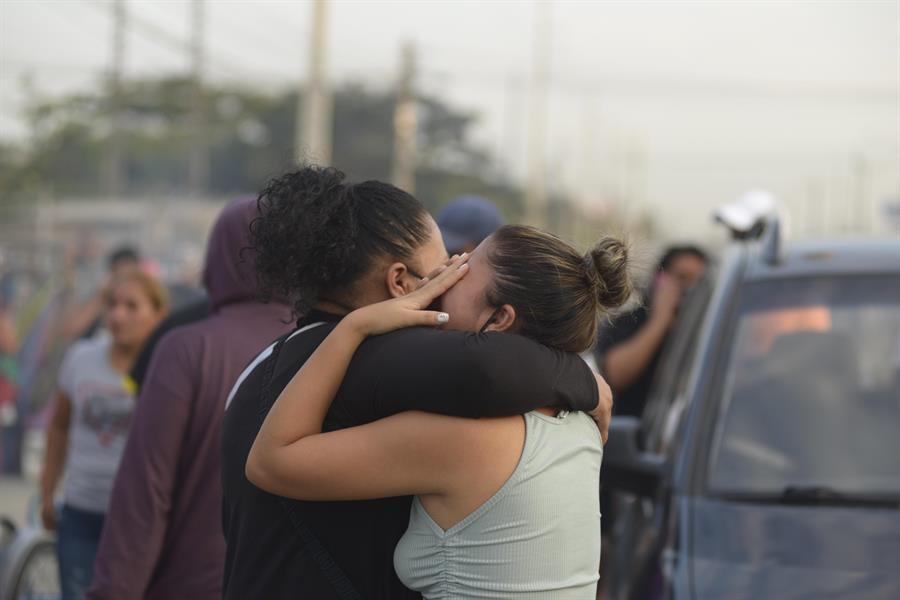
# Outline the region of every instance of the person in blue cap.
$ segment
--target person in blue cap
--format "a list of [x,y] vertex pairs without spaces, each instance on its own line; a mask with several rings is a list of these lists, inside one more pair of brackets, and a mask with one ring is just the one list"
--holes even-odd
[[442,209],[438,214],[436,220],[441,232],[448,254],[452,255],[472,251],[486,238],[504,225],[505,221],[495,205],[483,197],[472,195],[458,197]]

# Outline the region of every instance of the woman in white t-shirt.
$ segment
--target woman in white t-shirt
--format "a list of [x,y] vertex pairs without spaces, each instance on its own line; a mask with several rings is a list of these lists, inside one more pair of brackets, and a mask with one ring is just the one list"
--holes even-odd
[[[113,279],[105,295],[105,323],[110,335],[78,341],[67,351],[58,375],[58,388],[47,433],[47,447],[41,480],[42,520],[46,529],[57,531],[57,550],[63,600],[81,599],[89,586],[95,557],[114,479],[130,427],[136,399],[126,383],[126,376],[143,345],[168,310],[168,297],[165,289],[155,278],[136,270]],[[65,476],[63,510],[58,516],[54,502],[57,485],[64,472]]]

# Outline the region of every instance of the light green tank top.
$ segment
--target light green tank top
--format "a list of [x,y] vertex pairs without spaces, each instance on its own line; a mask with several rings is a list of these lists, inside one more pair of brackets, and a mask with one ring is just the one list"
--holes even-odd
[[394,564],[398,576],[407,587],[422,593],[426,600],[504,598],[526,599],[539,598],[593,600],[596,594],[601,544],[599,493],[599,475],[602,457],[602,448],[598,431],[591,418],[583,413],[561,413],[557,418],[533,411],[525,415],[526,434],[524,447],[517,468],[503,486],[486,502],[457,524],[445,531],[433,521],[417,498],[413,502],[408,529],[395,549]]

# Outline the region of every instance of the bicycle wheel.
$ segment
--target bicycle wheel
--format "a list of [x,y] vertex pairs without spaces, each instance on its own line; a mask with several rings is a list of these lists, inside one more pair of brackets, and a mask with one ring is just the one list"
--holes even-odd
[[29,550],[26,558],[23,563],[14,589],[13,600],[59,600],[61,593],[57,560],[54,542],[48,540],[44,540],[37,543]]

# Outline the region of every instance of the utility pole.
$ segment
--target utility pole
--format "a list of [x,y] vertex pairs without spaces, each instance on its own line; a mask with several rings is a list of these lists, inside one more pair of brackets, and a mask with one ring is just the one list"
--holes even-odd
[[581,153],[578,177],[580,183],[575,197],[574,240],[580,243],[586,243],[592,240],[586,240],[591,234],[586,226],[587,217],[593,207],[602,200],[598,197],[599,184],[598,172],[600,161],[596,160],[597,153],[596,142],[596,128],[597,120],[595,106],[596,98],[592,95],[587,95],[582,99],[581,126]]
[[635,213],[635,207],[631,201],[630,172],[630,152],[627,138],[623,133],[616,136],[613,156],[610,161],[615,167],[615,179],[616,201],[620,208],[622,221],[626,228],[632,228],[638,220]]
[[520,86],[514,75],[509,75],[505,84],[502,132],[498,150],[498,154],[502,161],[500,166],[508,174],[512,173],[521,157],[522,139],[520,134],[522,118],[521,103],[522,95]]
[[209,163],[208,154],[205,92],[203,86],[204,54],[205,14],[204,0],[192,0],[191,9],[191,40],[190,49],[192,89],[191,94],[190,127],[190,150],[188,167],[189,171],[189,189],[192,197],[197,198],[207,193],[208,189]]
[[393,164],[391,182],[397,187],[411,194],[415,192],[417,119],[416,106],[416,97],[414,87],[416,60],[415,46],[411,43],[405,43],[401,51],[401,68],[394,114],[394,141]]
[[313,11],[309,75],[304,96],[298,93],[298,99],[295,142],[295,159],[299,164],[310,158],[322,165],[330,165],[332,158],[332,98],[327,76],[327,0],[313,0],[312,7]]
[[646,193],[646,158],[641,141],[636,135],[628,136],[624,150],[623,165],[624,173],[623,200],[629,207],[629,211],[632,216],[632,224],[642,225],[652,216],[647,212],[648,208],[643,200]]
[[526,195],[526,222],[540,227],[546,223],[547,217],[546,161],[548,93],[550,64],[551,8],[550,0],[535,0],[535,36],[531,90],[531,101],[528,134],[528,169]]
[[125,0],[115,0],[112,4],[112,20],[113,26],[111,64],[109,79],[109,114],[110,130],[104,171],[105,189],[108,196],[114,200],[118,200],[122,192],[122,156],[123,152],[122,127],[123,123],[121,82],[125,57],[126,13]]

